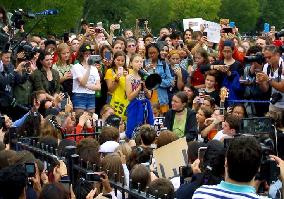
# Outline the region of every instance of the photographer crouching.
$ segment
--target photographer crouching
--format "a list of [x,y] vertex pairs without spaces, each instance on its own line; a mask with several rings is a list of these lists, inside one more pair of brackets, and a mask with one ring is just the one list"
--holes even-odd
[[0,69],[0,110],[2,114],[6,114],[11,117],[12,117],[13,120],[17,119],[26,113],[28,110],[21,106],[17,104],[14,95],[13,91],[15,86],[24,82],[27,80],[28,76],[27,72],[24,70],[26,62],[25,61],[18,63],[16,68],[15,69],[11,61],[11,51],[7,47],[7,45],[0,55],[1,56]]
[[257,73],[256,77],[256,81],[259,85],[259,87],[263,92],[267,92],[271,87],[271,103],[269,107],[269,111],[277,112],[279,114],[279,118],[283,121],[284,103],[284,75],[283,71],[284,61],[282,57],[281,58],[282,53],[278,47],[273,45],[269,45],[265,47],[264,52],[264,56],[267,62],[264,66],[262,72]]

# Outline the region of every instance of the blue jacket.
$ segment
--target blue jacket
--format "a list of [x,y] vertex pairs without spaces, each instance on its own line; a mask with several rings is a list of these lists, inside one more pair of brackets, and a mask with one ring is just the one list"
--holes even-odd
[[[160,75],[162,79],[162,83],[160,85],[157,90],[158,94],[159,104],[161,105],[165,105],[169,104],[168,95],[167,89],[171,86],[172,86],[172,82],[174,79],[171,74],[170,72],[169,65],[164,62],[165,61],[158,60],[157,66],[156,67],[155,72]],[[145,60],[145,63],[146,67],[149,63],[149,60]],[[163,63],[163,62],[166,64],[164,68]]]
[[[224,77],[222,86],[227,88],[229,93],[228,100],[238,100],[242,99],[242,96],[245,89],[240,83],[240,77],[237,71],[231,71],[231,76],[226,76]],[[233,102],[229,101],[229,102],[225,104],[225,107],[230,106],[234,104]]]
[[[126,112],[127,112],[127,116],[126,133],[127,138],[131,139],[133,134],[133,132],[135,129],[137,127],[144,124],[144,111],[147,110],[147,118],[145,119],[147,124],[153,125],[154,123],[154,119],[150,101],[148,99],[140,100],[139,100],[135,98],[135,99],[132,100],[128,106]],[[144,105],[146,102],[146,108]]]

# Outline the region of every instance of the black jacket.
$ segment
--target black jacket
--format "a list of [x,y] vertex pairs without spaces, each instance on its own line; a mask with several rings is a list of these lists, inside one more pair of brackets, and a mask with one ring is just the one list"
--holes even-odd
[[[197,126],[196,113],[192,110],[188,108],[187,109],[187,114],[185,126],[184,136],[185,136],[187,141],[191,141],[197,139]],[[166,113],[165,118],[164,126],[168,128],[167,129],[172,131],[173,129],[174,120],[175,116],[175,111],[171,109]]]

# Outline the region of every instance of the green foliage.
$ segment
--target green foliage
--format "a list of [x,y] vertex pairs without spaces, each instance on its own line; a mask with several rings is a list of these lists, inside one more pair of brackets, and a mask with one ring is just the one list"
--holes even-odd
[[276,30],[279,30],[284,27],[284,16],[283,7],[284,3],[283,0],[259,0],[260,10],[260,14],[261,12],[258,22],[258,28],[259,30],[263,30],[263,24],[267,22],[268,23],[272,26],[276,26]]
[[76,27],[80,20],[83,8],[82,0],[51,0],[53,1],[43,0],[38,1],[32,0],[22,0],[12,1],[4,0],[3,3],[4,7],[9,11],[13,11],[14,9],[21,8],[25,10],[30,10],[35,13],[40,12],[47,9],[58,9],[59,11],[58,15],[42,16],[38,16],[37,19],[31,19],[23,18],[26,22],[25,29],[27,32],[37,21],[37,20],[41,19],[40,23],[36,26],[32,32],[42,35],[51,34],[56,34],[60,36],[63,32],[68,31],[72,28]]
[[[236,23],[241,32],[255,30],[256,24],[259,30],[263,30],[263,23],[266,22],[276,26],[279,30],[282,26],[282,22],[284,18],[283,5],[283,0],[240,0],[236,1],[226,0],[1,0],[1,4],[10,11],[17,8],[21,8],[35,12],[39,12],[48,9],[59,9],[59,15],[39,17],[44,19],[34,28],[33,33],[39,33],[43,35],[51,33],[56,33],[59,37],[64,32],[71,29],[78,30],[80,25],[80,19],[83,18],[95,23],[101,21],[107,30],[112,23],[118,23],[122,21],[121,25],[122,29],[129,28],[135,29],[135,20],[138,18],[147,18],[149,21],[149,26],[156,35],[161,27],[174,23],[180,25],[183,18],[191,18],[200,17],[212,21],[217,21],[221,18],[228,18]],[[25,28],[27,32],[36,22],[38,19],[25,19],[26,23]]]
[[248,0],[250,1],[244,0],[233,1],[229,0],[222,0],[221,3],[221,8],[219,13],[219,17],[222,18],[227,18],[231,20],[229,21],[234,21],[236,22],[236,26],[239,27],[241,32],[254,30],[258,18],[260,14],[259,9],[259,0]]

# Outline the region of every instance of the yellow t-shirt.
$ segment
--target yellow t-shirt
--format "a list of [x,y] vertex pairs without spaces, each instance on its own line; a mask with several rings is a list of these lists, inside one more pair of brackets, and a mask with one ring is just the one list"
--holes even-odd
[[[112,94],[112,98],[110,104],[113,109],[114,109],[115,113],[119,116],[124,120],[126,120],[126,109],[129,103],[129,102],[126,95],[126,80],[125,76],[121,76],[118,84],[116,88],[113,92]],[[114,81],[116,73],[115,72],[113,69],[108,69],[106,72],[105,76],[105,80],[112,80]],[[129,70],[130,75],[132,71],[133,70]]]

